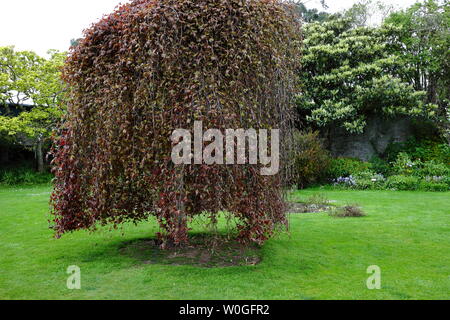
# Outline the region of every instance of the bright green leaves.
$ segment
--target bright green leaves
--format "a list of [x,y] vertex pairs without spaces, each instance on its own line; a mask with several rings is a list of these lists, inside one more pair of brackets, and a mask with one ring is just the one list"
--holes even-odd
[[65,59],[65,54],[54,51],[49,51],[50,57],[47,59],[43,58],[32,52],[28,51],[15,51],[13,47],[0,47],[0,103],[4,105],[7,104],[17,105],[24,104],[33,104],[31,110],[23,112],[14,117],[0,117],[0,133],[6,134],[10,136],[23,135],[31,139],[49,137],[56,124],[62,118],[62,113],[60,102],[63,91],[63,84],[60,78],[60,70]]

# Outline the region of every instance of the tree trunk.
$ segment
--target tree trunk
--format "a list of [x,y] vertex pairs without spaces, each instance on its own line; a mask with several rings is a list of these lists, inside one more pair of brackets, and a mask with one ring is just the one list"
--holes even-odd
[[0,164],[7,164],[9,161],[9,151],[7,147],[2,148],[1,146],[0,148]]
[[176,201],[176,206],[179,213],[177,220],[177,228],[180,232],[178,236],[180,240],[187,239],[187,220],[184,199],[185,195],[184,190],[185,192],[184,179],[184,166],[179,164],[176,168],[177,184],[179,195]]
[[40,136],[37,141],[36,148],[36,152],[37,168],[38,172],[42,173],[43,171],[44,173],[44,163],[43,148],[43,144],[42,139]]

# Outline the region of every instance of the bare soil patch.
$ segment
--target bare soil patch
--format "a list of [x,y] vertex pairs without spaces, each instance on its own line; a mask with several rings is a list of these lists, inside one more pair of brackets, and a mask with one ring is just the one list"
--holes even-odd
[[295,214],[300,213],[316,213],[327,212],[331,210],[331,209],[335,207],[331,205],[319,204],[312,204],[304,203],[293,202],[289,203],[289,208],[288,212],[291,213]]
[[245,245],[238,243],[234,239],[220,238],[214,238],[206,236],[195,236],[191,238],[189,245],[181,247],[176,247],[165,249],[160,249],[160,242],[154,239],[141,239],[125,242],[119,249],[121,254],[134,258],[144,264],[186,265],[209,268],[216,267],[225,267],[249,265],[255,265],[261,262],[260,248],[255,245]]

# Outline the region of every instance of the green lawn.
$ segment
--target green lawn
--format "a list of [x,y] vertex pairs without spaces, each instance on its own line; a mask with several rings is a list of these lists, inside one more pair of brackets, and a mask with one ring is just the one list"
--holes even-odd
[[[152,236],[157,229],[154,222],[144,223],[136,227],[129,225],[118,231],[103,229],[96,233],[78,232],[56,240],[48,228],[48,210],[49,186],[13,188],[0,187],[0,299],[450,299],[450,193],[374,191],[321,191],[330,199],[342,204],[358,202],[369,215],[363,218],[332,218],[325,214],[290,215],[291,234],[280,236],[267,242],[262,249],[262,262],[255,266],[216,268],[144,264],[120,253],[119,248],[126,241]],[[382,290],[370,290],[366,288],[367,268],[371,265],[379,265],[382,273]],[[71,264],[81,267],[81,290],[67,290],[66,285],[66,270]],[[295,197],[305,197],[318,192],[318,189],[295,192]]]

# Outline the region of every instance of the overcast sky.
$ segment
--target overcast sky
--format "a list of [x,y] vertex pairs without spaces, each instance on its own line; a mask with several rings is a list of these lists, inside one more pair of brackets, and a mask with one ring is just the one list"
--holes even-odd
[[[32,50],[43,56],[50,49],[57,49],[63,51],[69,48],[71,39],[80,38],[83,29],[87,28],[105,14],[112,12],[118,3],[126,3],[128,0],[0,0],[0,46],[14,45],[19,50]],[[326,0],[329,7],[328,12],[334,12],[351,7],[358,0]],[[406,7],[412,4],[417,0],[383,0],[387,3],[394,4],[400,7]],[[319,0],[305,0],[307,7],[320,7]]]

